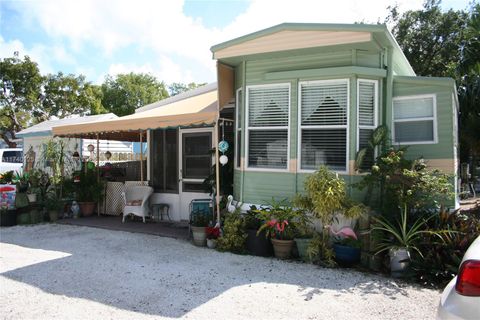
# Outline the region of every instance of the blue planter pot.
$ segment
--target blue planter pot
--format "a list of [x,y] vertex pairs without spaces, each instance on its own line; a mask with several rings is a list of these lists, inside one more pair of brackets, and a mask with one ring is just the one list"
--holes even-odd
[[359,248],[354,248],[352,247],[335,244],[334,243],[333,247],[335,255],[335,260],[341,265],[345,265],[349,266],[357,263],[361,260],[360,259],[361,252]]

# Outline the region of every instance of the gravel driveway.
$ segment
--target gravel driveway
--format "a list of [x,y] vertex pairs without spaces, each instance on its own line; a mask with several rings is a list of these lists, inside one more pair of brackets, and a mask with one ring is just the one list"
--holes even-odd
[[320,268],[316,266],[294,262],[284,262],[269,258],[236,255],[195,247],[184,241],[149,235],[74,226],[46,224],[34,226],[5,228],[0,230],[0,314],[2,319],[159,319],[170,318],[203,319],[433,319],[440,292],[418,288],[381,277],[348,270]]

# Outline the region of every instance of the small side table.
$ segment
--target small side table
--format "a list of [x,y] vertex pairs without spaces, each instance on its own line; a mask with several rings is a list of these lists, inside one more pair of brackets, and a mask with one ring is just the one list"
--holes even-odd
[[151,205],[152,209],[154,215],[157,216],[158,221],[163,220],[164,220],[163,217],[165,214],[169,221],[171,221],[171,219],[169,215],[169,204],[163,203],[156,203]]

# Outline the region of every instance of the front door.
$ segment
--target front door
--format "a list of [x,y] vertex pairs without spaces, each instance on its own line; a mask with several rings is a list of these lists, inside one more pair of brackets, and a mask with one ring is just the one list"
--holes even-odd
[[200,128],[198,129],[186,129],[180,130],[180,153],[179,173],[180,181],[179,185],[180,197],[180,214],[182,220],[189,220],[189,206],[192,199],[202,199],[211,198],[208,191],[205,190],[204,181],[210,174],[213,161],[212,146],[213,128]]

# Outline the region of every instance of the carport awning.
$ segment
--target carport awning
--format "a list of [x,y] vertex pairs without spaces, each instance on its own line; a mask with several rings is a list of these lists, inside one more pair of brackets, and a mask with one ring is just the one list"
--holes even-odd
[[157,108],[110,120],[92,122],[73,125],[58,126],[52,128],[53,136],[83,138],[97,138],[109,140],[134,141],[139,141],[140,133],[144,132],[149,129],[195,126],[214,124],[218,116],[217,101],[217,91],[213,90],[208,92],[168,104],[161,106]]

